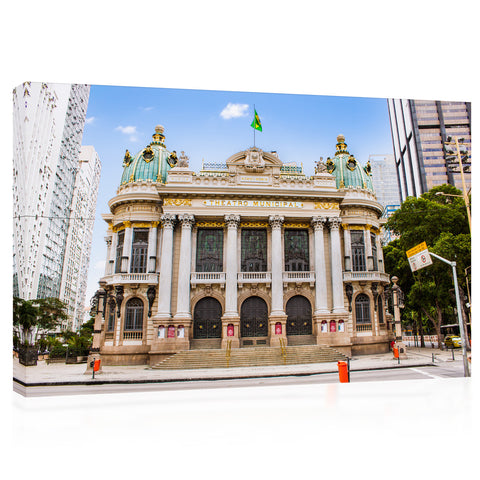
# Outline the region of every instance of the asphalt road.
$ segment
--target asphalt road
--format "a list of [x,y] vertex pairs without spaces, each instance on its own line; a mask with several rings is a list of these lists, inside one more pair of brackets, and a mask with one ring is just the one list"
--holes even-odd
[[[283,386],[298,384],[324,384],[339,383],[338,373],[324,373],[314,375],[243,379],[226,380],[170,382],[160,383],[116,384],[47,386],[27,387],[27,397],[39,397],[44,396],[98,394],[130,392],[146,392],[197,389],[266,386],[270,385]],[[418,380],[422,379],[426,380],[459,377],[463,377],[463,366],[455,363],[443,363],[436,366],[429,366],[389,369],[358,371],[352,371],[350,377],[351,383],[381,381]],[[14,381],[14,390],[16,385]]]

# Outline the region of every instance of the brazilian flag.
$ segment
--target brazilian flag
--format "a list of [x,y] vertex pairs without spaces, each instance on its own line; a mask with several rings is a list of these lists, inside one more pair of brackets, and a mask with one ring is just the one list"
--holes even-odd
[[251,124],[251,127],[257,130],[262,131],[262,127],[260,119],[255,109],[254,111],[254,118]]

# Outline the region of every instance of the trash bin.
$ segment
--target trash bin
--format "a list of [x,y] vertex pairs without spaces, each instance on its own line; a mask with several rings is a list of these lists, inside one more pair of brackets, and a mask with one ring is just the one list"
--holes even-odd
[[396,347],[394,347],[393,350],[394,358],[399,358],[399,349]]
[[94,363],[93,370],[96,372],[100,370],[100,366],[101,360],[99,359],[97,360],[95,360]]
[[339,361],[337,362],[339,373],[339,379],[341,383],[347,383],[349,382],[348,375],[348,369],[347,362]]

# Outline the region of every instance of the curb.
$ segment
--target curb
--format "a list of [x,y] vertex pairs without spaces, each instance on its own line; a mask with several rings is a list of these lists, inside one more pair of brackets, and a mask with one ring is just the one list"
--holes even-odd
[[[167,379],[143,379],[137,380],[131,379],[119,380],[105,380],[75,381],[53,382],[36,382],[28,383],[13,377],[13,381],[26,388],[33,387],[60,386],[83,386],[116,384],[120,385],[131,384],[146,384],[165,383],[209,381],[232,380],[259,379],[264,378],[287,377],[303,377],[326,374],[338,373],[338,370],[329,370],[327,371],[300,373],[289,373],[267,374],[218,377],[171,378]],[[438,366],[432,363],[420,363],[413,365],[407,365],[401,364],[392,366],[376,367],[350,368],[350,372],[354,372],[380,370],[417,367],[434,366]]]

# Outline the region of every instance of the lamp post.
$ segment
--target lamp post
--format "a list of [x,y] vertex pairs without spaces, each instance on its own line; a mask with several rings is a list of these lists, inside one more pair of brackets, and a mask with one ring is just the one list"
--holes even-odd
[[398,277],[394,276],[391,278],[393,285],[391,288],[391,292],[393,304],[394,315],[395,337],[395,345],[398,350],[399,359],[402,358],[407,358],[406,351],[406,346],[403,341],[402,335],[401,324],[400,308],[404,308],[404,295],[402,289],[397,285]]
[[[471,225],[470,206],[465,182],[464,171],[468,171],[471,165],[469,158],[470,157],[466,145],[464,145],[464,138],[459,138],[455,136],[447,136],[444,142],[445,157],[447,164],[447,169],[453,172],[454,171],[452,167],[458,162],[462,183],[462,192],[466,207],[470,230],[471,233]],[[454,196],[456,195],[443,194],[449,196]],[[463,159],[465,163],[462,162]]]

